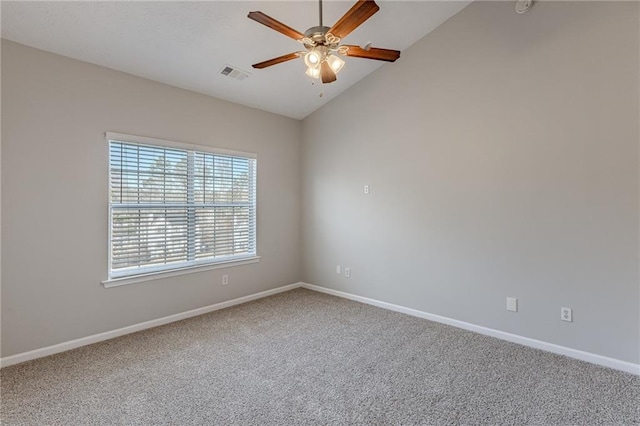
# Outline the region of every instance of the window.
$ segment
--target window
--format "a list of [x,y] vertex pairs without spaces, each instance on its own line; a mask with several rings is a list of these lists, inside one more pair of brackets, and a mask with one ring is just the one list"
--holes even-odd
[[256,160],[253,154],[231,152],[130,136],[108,133],[110,174],[109,231],[109,278],[114,279],[158,272],[244,260],[256,257]]

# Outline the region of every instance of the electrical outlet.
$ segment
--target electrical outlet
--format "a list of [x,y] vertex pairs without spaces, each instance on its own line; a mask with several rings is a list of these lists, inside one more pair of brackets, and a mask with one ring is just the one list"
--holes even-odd
[[223,275],[222,278],[222,285],[228,285],[229,281],[229,276],[227,275]]
[[340,265],[336,265],[336,274],[341,274],[341,267]]
[[507,308],[505,308],[509,311],[517,312],[518,309],[517,304],[517,298],[507,297]]
[[368,194],[366,195],[370,194],[370,189],[369,185],[364,185],[364,194]]
[[561,309],[561,320],[569,322],[572,322],[572,310],[571,308],[563,307]]
[[347,267],[345,267],[344,270],[345,276],[346,278],[350,278],[351,276],[351,269]]

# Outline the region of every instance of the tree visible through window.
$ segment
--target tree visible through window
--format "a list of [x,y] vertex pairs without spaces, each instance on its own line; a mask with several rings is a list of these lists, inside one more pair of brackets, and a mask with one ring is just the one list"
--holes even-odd
[[255,158],[115,140],[109,140],[110,186],[110,277],[112,278],[228,261],[256,256],[256,162]]

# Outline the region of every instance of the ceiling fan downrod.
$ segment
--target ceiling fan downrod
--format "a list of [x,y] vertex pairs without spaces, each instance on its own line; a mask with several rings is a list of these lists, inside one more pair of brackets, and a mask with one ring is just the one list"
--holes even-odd
[[321,46],[326,46],[332,50],[336,50],[341,39],[329,33],[330,27],[325,27],[323,24],[323,0],[319,0],[319,25],[308,29],[305,32],[305,38],[301,40],[307,49],[307,50],[311,50],[316,47]]

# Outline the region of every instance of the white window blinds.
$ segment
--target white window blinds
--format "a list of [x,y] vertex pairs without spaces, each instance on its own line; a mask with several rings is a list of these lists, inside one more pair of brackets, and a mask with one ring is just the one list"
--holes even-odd
[[242,259],[256,255],[256,158],[116,140],[109,140],[110,186],[110,278],[115,278]]

